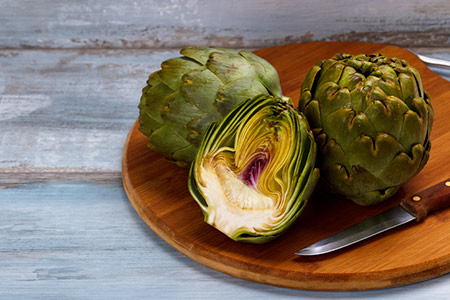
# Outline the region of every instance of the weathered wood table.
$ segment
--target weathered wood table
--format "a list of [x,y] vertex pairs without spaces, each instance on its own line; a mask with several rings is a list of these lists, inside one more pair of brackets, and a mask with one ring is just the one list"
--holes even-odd
[[[142,88],[148,75],[158,69],[161,61],[178,55],[179,47],[188,44],[212,44],[233,48],[259,48],[277,44],[322,39],[353,39],[349,32],[354,32],[354,39],[412,47],[420,53],[450,60],[449,36],[450,10],[448,2],[428,1],[426,7],[419,4],[397,4],[398,16],[372,11],[364,18],[353,17],[362,8],[357,1],[345,1],[353,7],[348,11],[337,7],[331,16],[337,25],[331,31],[328,17],[318,14],[311,16],[311,10],[324,8],[319,4],[308,4],[302,11],[299,6],[282,0],[273,20],[261,27],[252,25],[277,7],[269,1],[260,4],[263,9],[257,10],[251,1],[234,1],[226,8],[220,1],[179,3],[175,1],[162,5],[157,1],[119,2],[112,4],[107,1],[86,1],[61,3],[54,1],[0,1],[0,299],[135,299],[139,298],[248,299],[264,298],[299,299],[357,298],[362,299],[448,299],[450,292],[450,274],[407,286],[363,292],[317,292],[286,289],[245,281],[212,270],[189,259],[171,247],[148,228],[131,206],[122,187],[121,172],[122,146],[138,114],[137,106]],[[431,67],[439,75],[450,81],[450,69]],[[282,19],[284,23],[275,30],[268,29]],[[297,16],[309,17],[309,23],[302,24]],[[207,11],[220,11],[220,17],[212,17]],[[298,28],[305,25],[294,34],[289,19]],[[234,13],[240,4],[245,12]],[[421,32],[413,42],[414,32]],[[380,1],[382,7],[391,1]]]

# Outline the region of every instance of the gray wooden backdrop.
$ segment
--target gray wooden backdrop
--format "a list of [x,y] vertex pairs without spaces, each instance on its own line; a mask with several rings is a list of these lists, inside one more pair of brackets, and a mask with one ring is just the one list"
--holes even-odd
[[450,47],[450,0],[380,0],[374,1],[352,0],[319,1],[305,0],[296,1],[280,0],[145,0],[125,1],[91,0],[64,1],[58,0],[0,0],[0,48],[7,48],[178,48],[187,45],[211,45],[235,48],[257,48],[288,43],[325,40],[367,41],[394,44],[403,46]]

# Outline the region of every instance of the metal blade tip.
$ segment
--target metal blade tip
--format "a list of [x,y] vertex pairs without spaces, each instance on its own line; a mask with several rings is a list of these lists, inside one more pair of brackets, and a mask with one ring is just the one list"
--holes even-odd
[[399,206],[396,206],[380,214],[359,223],[344,230],[295,252],[298,255],[307,256],[325,254],[349,246],[373,236],[406,223],[416,218]]

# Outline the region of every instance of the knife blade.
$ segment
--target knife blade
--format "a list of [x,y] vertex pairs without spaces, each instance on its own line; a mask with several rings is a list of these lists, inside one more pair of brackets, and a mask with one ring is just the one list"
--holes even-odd
[[431,65],[443,67],[450,68],[450,61],[445,60],[443,59],[439,59],[419,54],[415,54],[425,63]]
[[308,256],[324,254],[343,248],[409,222],[413,220],[420,222],[431,212],[450,206],[450,179],[446,180],[421,191],[411,196],[402,199],[399,205],[350,227],[322,240],[306,247],[296,252],[297,255]]
[[439,59],[432,57],[427,56],[420,54],[415,51],[411,49],[408,49],[410,52],[414,54],[421,60],[426,64],[429,65],[441,67],[450,68],[450,61],[443,59]]

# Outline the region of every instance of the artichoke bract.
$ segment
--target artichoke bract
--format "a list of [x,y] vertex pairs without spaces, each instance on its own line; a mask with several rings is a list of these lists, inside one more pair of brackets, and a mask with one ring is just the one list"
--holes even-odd
[[199,148],[196,158],[191,166],[188,184],[190,192],[199,205],[205,217],[205,222],[213,226],[234,240],[255,243],[263,243],[273,239],[283,232],[299,215],[313,191],[319,176],[319,170],[315,168],[316,148],[313,135],[305,118],[287,102],[271,96],[261,95],[244,102],[231,112],[220,122],[215,122],[209,127]]
[[167,60],[161,64],[161,69],[151,74],[143,91],[139,106],[139,130],[148,137],[148,147],[162,154],[169,160],[182,167],[189,167],[194,158],[205,131],[212,122],[220,120],[230,111],[243,101],[261,94],[267,94],[282,97],[281,89],[278,75],[273,66],[263,59],[248,51],[236,51],[218,48],[192,47],[185,47],[180,52],[183,56]]
[[425,165],[429,157],[430,147],[430,136],[433,119],[433,110],[429,96],[423,89],[419,72],[405,61],[397,58],[390,58],[378,53],[369,55],[336,54],[333,58],[318,62],[309,71],[301,88],[299,110],[304,112],[316,137],[319,152],[318,159],[321,172],[321,180],[331,192],[341,194],[361,205],[372,205],[391,197],[398,189],[400,185],[406,182],[418,173]]

